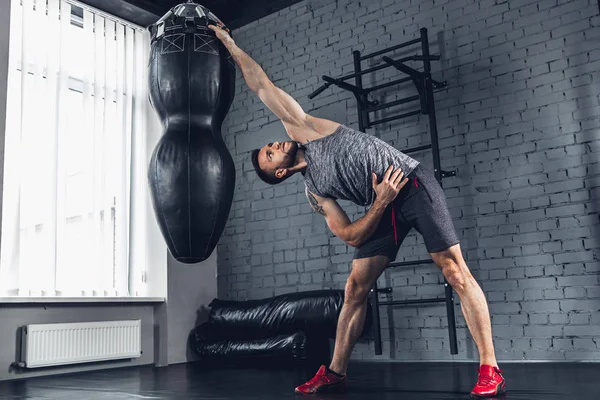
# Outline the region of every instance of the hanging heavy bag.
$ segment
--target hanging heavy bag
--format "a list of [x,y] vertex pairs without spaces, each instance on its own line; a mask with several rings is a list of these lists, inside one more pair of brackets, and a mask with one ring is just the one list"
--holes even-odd
[[235,181],[235,166],[221,136],[221,125],[234,98],[235,86],[235,66],[229,53],[208,27],[209,24],[224,24],[205,7],[189,2],[174,7],[155,24],[149,27],[151,35],[151,52],[149,64],[149,80],[150,100],[162,123],[164,132],[153,153],[148,171],[148,175],[154,211],[162,234],[173,257],[182,263],[195,263],[207,259],[213,251],[222,233],[231,208]]

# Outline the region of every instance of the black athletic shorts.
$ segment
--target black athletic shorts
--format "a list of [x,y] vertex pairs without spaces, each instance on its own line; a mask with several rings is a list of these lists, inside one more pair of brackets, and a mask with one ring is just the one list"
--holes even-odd
[[396,199],[387,207],[375,233],[360,247],[355,250],[353,259],[366,258],[381,255],[389,256],[390,260],[395,260],[400,246],[402,242],[413,227],[422,235],[428,252],[433,253],[442,251],[458,243],[460,243],[450,215],[443,190],[432,172],[419,164],[413,172],[408,176],[409,180],[405,186],[401,189]]

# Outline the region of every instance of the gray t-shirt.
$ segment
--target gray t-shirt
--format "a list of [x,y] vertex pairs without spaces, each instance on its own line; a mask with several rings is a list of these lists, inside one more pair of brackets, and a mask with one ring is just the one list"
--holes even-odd
[[307,167],[304,175],[306,188],[311,192],[322,197],[347,200],[361,206],[370,206],[374,200],[375,194],[372,185],[371,173],[375,172],[380,180],[390,165],[396,168],[401,168],[405,176],[409,175],[420,163],[380,139],[369,134],[363,133],[341,125],[333,134],[317,140],[312,141],[302,146],[305,152]]

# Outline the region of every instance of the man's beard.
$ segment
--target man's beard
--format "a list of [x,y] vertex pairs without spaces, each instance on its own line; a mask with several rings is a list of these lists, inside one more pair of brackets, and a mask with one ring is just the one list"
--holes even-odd
[[293,166],[295,164],[297,152],[298,150],[298,146],[297,142],[293,141],[288,141],[290,142],[285,142],[285,147],[289,147],[290,148],[286,150],[286,155],[284,159],[282,167],[285,168],[289,168]]

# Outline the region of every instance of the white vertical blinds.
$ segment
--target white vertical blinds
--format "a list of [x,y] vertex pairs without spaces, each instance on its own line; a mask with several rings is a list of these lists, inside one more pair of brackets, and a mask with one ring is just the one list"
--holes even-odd
[[9,81],[3,199],[2,239],[0,253],[0,296],[145,296],[143,277],[147,259],[147,194],[146,167],[148,158],[145,132],[147,120],[145,70],[148,50],[143,30],[70,0],[12,0]]

